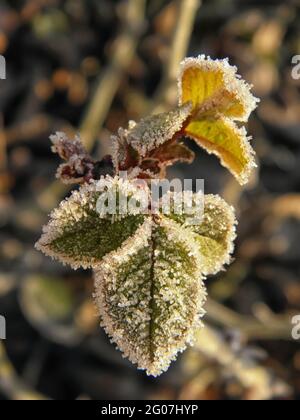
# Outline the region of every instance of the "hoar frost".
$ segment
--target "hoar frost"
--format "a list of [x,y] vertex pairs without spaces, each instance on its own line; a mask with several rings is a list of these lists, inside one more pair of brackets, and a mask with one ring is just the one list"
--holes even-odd
[[[36,247],[47,255],[75,268],[93,268],[95,275],[95,300],[103,328],[126,357],[150,375],[157,376],[168,368],[172,360],[192,342],[195,334],[202,325],[206,295],[205,280],[208,275],[216,274],[231,262],[236,222],[233,208],[217,195],[203,195],[198,207],[193,204],[200,201],[197,194],[189,192],[190,206],[181,207],[183,196],[170,192],[158,201],[154,212],[151,206],[151,180],[164,180],[167,167],[178,162],[192,163],[195,155],[184,142],[185,138],[191,138],[209,153],[216,155],[242,185],[247,183],[255,167],[254,153],[244,125],[259,101],[251,94],[251,86],[244,82],[227,60],[213,60],[202,55],[195,58],[186,58],[181,65],[178,86],[178,106],[167,112],[146,117],[139,122],[130,122],[127,129],[120,128],[112,140],[112,154],[99,161],[94,160],[84,148],[79,137],[72,140],[62,133],[51,136],[53,150],[65,161],[58,169],[57,176],[64,184],[76,183],[81,185],[51,213],[49,221]],[[114,203],[115,212],[106,211],[109,204]],[[126,180],[120,177],[125,170],[128,176]],[[141,208],[149,210],[142,213]]]

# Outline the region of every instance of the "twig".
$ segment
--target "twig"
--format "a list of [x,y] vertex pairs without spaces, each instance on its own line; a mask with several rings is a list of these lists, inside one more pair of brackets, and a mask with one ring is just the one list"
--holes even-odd
[[178,20],[174,32],[168,60],[162,80],[157,90],[154,102],[153,111],[156,112],[163,110],[165,106],[170,104],[173,105],[175,101],[174,92],[176,93],[176,89],[174,89],[174,83],[176,83],[179,65],[180,63],[186,55],[198,8],[201,6],[201,0],[178,0]]
[[39,114],[35,114],[32,118],[18,123],[14,125],[7,128],[4,132],[5,137],[8,145],[12,145],[16,143],[25,142],[46,134],[51,130],[64,130],[75,131],[70,124],[64,120],[62,120],[50,117],[45,114],[41,113]]
[[211,384],[218,380],[218,369],[214,366],[209,365],[209,366],[201,369],[200,372],[195,375],[186,383],[184,385],[180,391],[177,400],[198,400],[199,398]]
[[47,398],[28,387],[18,376],[13,367],[6,354],[5,349],[2,343],[0,341],[0,392],[8,398],[12,400],[46,400]]
[[238,379],[241,384],[248,390],[248,395],[247,399],[254,400],[269,400],[275,397],[288,395],[291,389],[282,381],[274,377],[268,369],[254,362],[250,363],[234,353],[231,348],[214,329],[206,325],[197,335],[194,349],[198,351],[209,359],[216,362],[227,372]]
[[128,4],[127,13],[125,19],[123,31],[115,43],[115,49],[111,61],[101,76],[93,98],[88,108],[80,127],[80,130],[84,144],[88,150],[91,149],[98,134],[99,133],[107,115],[119,86],[121,80],[124,73],[132,61],[138,41],[139,36],[143,28],[145,7],[145,0],[131,0]]
[[237,329],[249,340],[276,340],[281,339],[288,340],[292,340],[291,331],[291,321],[292,315],[277,315],[270,313],[266,316],[264,320],[249,316],[243,316],[236,313],[218,302],[208,299],[206,306],[208,320],[209,319],[218,325],[231,329]]

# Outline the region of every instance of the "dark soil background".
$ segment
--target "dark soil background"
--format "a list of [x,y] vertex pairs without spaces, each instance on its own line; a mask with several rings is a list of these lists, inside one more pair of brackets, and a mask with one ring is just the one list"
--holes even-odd
[[[65,0],[5,1],[0,2],[0,53],[6,57],[7,79],[0,81],[0,312],[7,320],[7,339],[0,342],[0,399],[254,399],[300,399],[300,342],[292,339],[292,316],[300,313],[300,81],[292,78],[292,57],[300,52],[300,1],[205,0],[197,11],[186,55],[207,54],[214,58],[229,57],[244,79],[254,84],[254,92],[262,101],[247,127],[257,153],[258,169],[246,189],[242,189],[216,159],[190,144],[198,155],[192,165],[178,165],[169,171],[170,177],[205,178],[206,193],[218,193],[237,208],[239,226],[235,260],[226,272],[207,280],[209,295],[206,319],[207,331],[193,349],[189,349],[159,378],[149,378],[121,357],[99,326],[92,299],[93,287],[92,273],[84,271],[74,272],[35,251],[34,246],[49,213],[67,193],[54,179],[58,158],[50,152],[49,135],[58,129],[72,134],[79,130],[97,157],[109,153],[110,135],[131,119],[137,120],[152,110],[174,105],[176,98],[176,82],[165,83],[164,79],[180,8],[186,1],[147,0],[143,18],[143,1]],[[122,43],[129,39],[131,56],[120,54],[126,50]]]

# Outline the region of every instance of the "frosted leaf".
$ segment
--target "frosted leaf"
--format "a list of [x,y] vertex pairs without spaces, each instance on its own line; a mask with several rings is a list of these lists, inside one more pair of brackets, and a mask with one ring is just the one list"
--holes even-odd
[[184,162],[191,163],[194,158],[194,153],[182,143],[179,142],[181,129],[187,120],[189,114],[190,104],[180,107],[173,111],[153,116],[143,119],[140,123],[130,122],[128,129],[119,128],[117,136],[112,136],[113,155],[113,162],[116,172],[123,171],[128,171],[128,176],[132,179],[136,177],[144,179],[159,178],[165,177],[167,167],[177,162]]
[[237,73],[237,68],[229,64],[228,59],[220,60],[213,60],[209,57],[202,55],[196,58],[187,58],[182,62],[179,80],[179,104],[192,103],[192,111],[188,122],[183,129],[186,136],[193,138],[201,147],[219,157],[223,165],[228,168],[242,185],[248,182],[251,172],[256,165],[254,159],[254,152],[250,144],[250,139],[247,135],[245,128],[240,129],[235,121],[247,122],[251,113],[256,107],[259,100],[252,95],[251,88]]
[[92,267],[100,261],[107,254],[116,250],[124,244],[124,242],[134,234],[144,221],[144,215],[127,215],[117,217],[109,214],[99,214],[97,207],[97,201],[101,195],[113,188],[118,188],[121,193],[128,194],[129,197],[136,192],[136,187],[127,181],[116,178],[107,177],[95,182],[83,185],[78,191],[74,191],[71,196],[63,201],[57,209],[52,212],[49,223],[44,227],[42,236],[36,245],[37,249],[52,257],[72,266],[75,269],[80,267],[87,268]]
[[146,154],[170,140],[181,130],[185,122],[190,115],[191,107],[191,103],[187,103],[171,111],[147,117],[143,119],[128,132],[128,141],[133,148],[139,152],[141,156],[145,156]]
[[204,211],[202,219],[199,223],[192,225],[189,222],[194,214],[184,215],[180,215],[172,213],[169,217],[179,224],[188,232],[194,233],[194,238],[199,248],[199,252],[202,257],[202,266],[201,270],[204,275],[208,275],[215,274],[221,270],[225,264],[231,263],[231,257],[234,247],[234,240],[236,237],[236,222],[234,209],[218,196],[214,195],[204,195]]
[[122,248],[119,252],[107,255],[96,271],[96,292],[95,296],[103,327],[126,357],[138,365],[138,368],[146,370],[148,375],[157,376],[167,369],[171,361],[175,359],[178,352],[184,350],[187,344],[192,342],[195,331],[201,326],[200,318],[204,315],[203,307],[206,295],[201,278],[201,257],[192,235],[181,228],[177,223],[164,218],[149,225],[149,218],[143,226],[143,235],[134,235],[130,245]]
[[195,110],[213,115],[220,115],[240,121],[246,122],[252,112],[256,107],[259,100],[252,95],[251,90],[251,86],[244,81],[237,73],[237,68],[230,65],[228,59],[218,60],[214,60],[204,55],[201,55],[196,58],[192,57],[186,58],[181,64],[181,69],[179,79],[179,103],[182,104],[191,101]]

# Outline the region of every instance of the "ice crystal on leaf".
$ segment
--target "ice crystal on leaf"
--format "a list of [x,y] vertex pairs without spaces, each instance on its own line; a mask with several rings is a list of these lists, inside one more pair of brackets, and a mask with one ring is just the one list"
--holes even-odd
[[[163,197],[155,211],[151,210],[151,193],[149,179],[163,179],[167,167],[177,162],[192,162],[195,154],[183,143],[184,137],[191,137],[210,153],[214,153],[242,184],[246,183],[254,166],[254,153],[244,128],[237,125],[247,120],[257,103],[250,91],[250,87],[237,74],[237,69],[229,65],[227,60],[212,60],[203,56],[187,59],[182,63],[179,81],[179,105],[174,110],[145,118],[137,123],[131,121],[126,129],[120,128],[112,140],[112,154],[97,162],[87,153],[78,137],[71,141],[62,132],[52,136],[53,149],[65,162],[59,168],[57,175],[63,183],[81,183],[79,190],[75,191],[54,210],[36,247],[47,255],[75,268],[93,268],[95,273],[95,299],[103,327],[125,356],[150,375],[156,376],[166,370],[177,354],[193,341],[194,334],[201,325],[206,294],[204,283],[206,276],[215,274],[231,262],[236,222],[233,208],[218,196],[209,195],[202,197],[202,207],[194,206],[184,207],[180,201],[186,197],[171,192]],[[198,202],[200,196],[189,192],[192,204]],[[114,201],[115,212],[107,212],[107,204]],[[164,199],[168,200],[168,212],[164,206]],[[127,172],[127,180],[120,175],[123,171]],[[177,207],[184,209],[180,214]],[[203,214],[199,217],[200,207]]]

